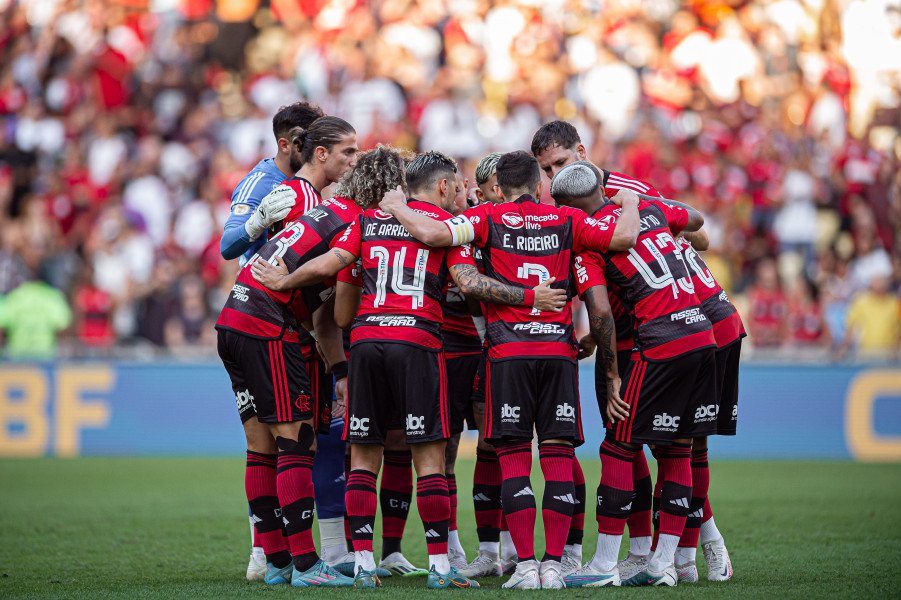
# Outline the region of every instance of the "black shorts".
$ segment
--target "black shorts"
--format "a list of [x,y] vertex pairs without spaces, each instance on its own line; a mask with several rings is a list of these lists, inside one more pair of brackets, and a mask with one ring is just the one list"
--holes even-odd
[[308,373],[300,345],[282,340],[265,340],[242,335],[232,331],[219,329],[218,334],[218,352],[230,377],[242,423],[254,416],[262,423],[276,423],[300,421],[314,419],[320,414],[317,399],[312,392]]
[[317,398],[319,413],[317,421],[317,433],[325,435],[330,434],[331,409],[334,398],[334,379],[331,373],[327,372],[326,365],[313,346],[311,350],[307,350],[303,353],[311,358],[306,362],[307,370],[314,396]]
[[[595,388],[599,406],[606,407],[606,403],[607,399],[606,395],[607,381],[606,373],[603,367],[602,361],[598,360],[599,356],[596,349],[595,374]],[[632,350],[617,350],[617,364],[619,375],[622,380],[625,376],[626,371],[631,360]],[[605,408],[600,411],[604,415]]]
[[475,410],[484,413],[484,406],[486,395],[486,375],[487,353],[483,352],[480,357],[474,379],[471,397],[472,404],[479,404],[483,405],[480,409],[476,408]]
[[717,435],[735,435],[737,430],[739,375],[739,368],[741,349],[741,338],[738,341],[722,349],[716,351],[715,357],[718,387],[718,393],[719,403],[717,417]]
[[446,358],[447,380],[447,389],[450,411],[450,436],[455,435],[463,431],[465,422],[470,430],[477,429],[473,413],[472,398],[476,374],[482,358],[482,353],[467,355],[458,355],[451,358]]
[[584,441],[581,423],[577,364],[568,360],[540,358],[521,358],[487,362],[486,440],[494,444],[504,438],[532,438],[534,429],[540,442],[550,439],[561,439],[571,441],[575,447],[581,445]]
[[344,439],[349,443],[384,444],[387,432],[392,429],[405,429],[407,444],[429,442],[448,438],[450,434],[449,412],[446,384],[447,378],[444,353],[402,343],[390,342],[361,341],[353,346],[349,363],[347,415],[345,419]]
[[[717,396],[716,374],[714,349],[697,351],[665,362],[650,362],[642,359],[638,353],[634,353],[623,381],[620,393],[621,398],[630,405],[630,415],[625,421],[607,422],[608,434],[621,443],[666,444],[675,439],[701,437],[716,433],[716,419],[715,400]],[[712,402],[715,409],[707,411]]]

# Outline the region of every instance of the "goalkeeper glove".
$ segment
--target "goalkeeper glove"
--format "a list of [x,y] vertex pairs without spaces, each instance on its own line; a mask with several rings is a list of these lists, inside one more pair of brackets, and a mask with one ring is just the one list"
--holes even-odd
[[285,218],[294,206],[297,195],[294,189],[287,185],[282,184],[265,196],[245,224],[245,230],[250,240],[256,240],[260,234],[273,224]]

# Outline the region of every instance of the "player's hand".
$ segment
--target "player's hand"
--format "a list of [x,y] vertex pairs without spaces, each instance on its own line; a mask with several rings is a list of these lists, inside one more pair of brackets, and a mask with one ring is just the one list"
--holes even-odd
[[255,261],[251,266],[251,272],[256,280],[269,289],[276,291],[284,291],[284,286],[283,282],[288,273],[287,266],[281,257],[275,256],[278,266],[272,266],[269,262],[259,259]]
[[384,212],[389,214],[394,215],[395,211],[407,204],[407,199],[400,185],[396,188],[388,191],[383,197],[379,204],[379,208]]
[[579,340],[579,350],[577,356],[577,361],[588,357],[593,354],[596,348],[596,342],[591,334],[587,334]]
[[608,397],[606,413],[607,418],[611,421],[622,421],[629,417],[629,405],[620,398],[619,391],[621,384],[621,379],[615,378],[608,387]]
[[288,216],[295,204],[297,195],[294,189],[287,185],[281,184],[265,196],[245,224],[245,230],[252,241],[257,239],[261,233],[272,225]]
[[551,277],[533,288],[535,295],[533,306],[537,311],[561,312],[566,305],[567,295],[565,290],[559,290],[553,289],[549,286],[555,281],[555,277]]
[[347,378],[343,378],[335,382],[335,393],[336,401],[331,415],[336,418],[343,418],[346,413],[347,389]]
[[633,203],[637,206],[640,200],[636,193],[630,190],[621,189],[609,200],[619,206],[623,206],[629,203]]

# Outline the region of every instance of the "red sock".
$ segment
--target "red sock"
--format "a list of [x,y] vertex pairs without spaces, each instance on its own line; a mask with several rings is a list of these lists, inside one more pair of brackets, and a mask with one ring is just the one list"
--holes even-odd
[[473,502],[478,537],[480,542],[499,542],[501,522],[503,517],[501,505],[501,485],[502,477],[499,463],[494,450],[477,449],[477,458],[474,472],[473,493]]
[[353,544],[353,550],[358,551],[373,551],[373,530],[377,505],[376,482],[376,474],[366,470],[352,470],[347,481],[345,496],[345,501]]
[[245,486],[246,494],[254,520],[254,546],[262,546],[264,553],[269,557],[287,550],[282,530],[281,512],[278,498],[276,469],[278,456],[247,451],[247,460],[245,474]]
[[535,499],[529,478],[532,460],[531,440],[521,442],[505,442],[496,449],[502,473],[502,505],[507,524],[520,561],[534,560],[534,534],[536,515]]
[[384,464],[381,475],[379,494],[379,501],[382,517],[383,557],[401,550],[401,542],[412,500],[413,483],[412,478],[412,456],[410,451],[384,451]]
[[428,555],[438,555],[447,553],[448,530],[450,515],[450,506],[447,479],[443,473],[438,473],[417,478],[417,506],[425,531]]
[[672,535],[681,537],[689,511],[691,498],[692,475],[691,470],[691,449],[689,444],[673,444],[658,448],[658,459],[664,467],[665,478],[661,490],[660,527],[660,534]]
[[710,479],[709,472],[708,454],[706,449],[695,452],[691,452],[692,497],[689,512],[682,535],[679,542],[680,547],[696,548],[698,544],[700,529],[703,519],[705,504],[710,504],[707,499]]
[[569,532],[566,541],[566,545],[581,545],[584,537],[584,525],[586,506],[586,492],[585,477],[578,459],[574,456],[572,462],[572,473],[574,488],[574,495],[576,502],[573,508],[573,512]]
[[312,480],[312,469],[315,452],[295,450],[281,450],[278,456],[277,475],[277,490],[283,518],[286,523],[284,530],[295,567],[302,572],[307,570],[315,564],[318,558],[312,535],[312,529],[314,510],[314,490]]
[[632,500],[632,464],[636,451],[616,441],[605,439],[602,444],[599,452],[602,464],[601,471],[602,477],[598,489],[597,512],[598,532],[608,535],[623,535]]
[[636,454],[632,464],[633,490],[635,494],[630,514],[627,520],[630,537],[641,537],[652,536],[653,531],[652,522],[652,487],[649,468],[644,451],[640,450]]
[[453,531],[457,529],[457,505],[458,501],[457,490],[457,484],[455,474],[446,475],[448,487],[450,509],[449,530]]
[[546,544],[546,551],[542,560],[560,561],[570,531],[575,500],[575,487],[573,481],[573,466],[574,452],[572,446],[552,443],[543,443],[538,446],[541,469],[545,479],[545,487],[542,503],[542,514]]
[[702,522],[703,523],[707,521],[713,517],[712,508],[709,502],[709,497],[705,502],[703,515]]

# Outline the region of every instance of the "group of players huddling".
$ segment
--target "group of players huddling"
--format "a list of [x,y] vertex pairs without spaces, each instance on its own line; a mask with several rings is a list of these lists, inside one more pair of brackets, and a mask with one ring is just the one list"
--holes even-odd
[[[360,154],[352,125],[303,102],[282,108],[272,120],[278,154],[259,163],[236,187],[220,250],[226,259],[242,257],[242,269],[217,322],[219,354],[230,377],[247,440],[246,488],[254,545],[246,577],[301,587],[333,586],[378,587],[385,576],[427,575],[428,588],[476,588],[478,577],[511,575],[502,587],[521,589],[696,583],[695,549],[702,544],[709,580],[730,580],[733,568],[708,502],[707,435],[735,435],[739,354],[744,331],[739,315],[696,251],[707,249],[702,216],[689,206],[663,198],[650,184],[590,164],[574,126],[559,120],[536,131],[530,150],[488,155],[478,163],[473,190],[452,159],[436,150],[410,156],[384,145]],[[573,449],[583,443],[576,361],[596,351],[596,397],[606,421],[596,508],[599,536],[595,556],[583,565],[581,552],[586,500],[585,478]],[[469,564],[457,534],[457,485],[453,466],[464,425],[480,431],[472,492],[480,550]],[[416,471],[416,500],[428,547],[428,570],[416,568],[403,556],[401,542],[413,491],[412,469]],[[545,486],[541,505],[546,547],[540,563],[533,548],[537,505],[530,480],[535,435]],[[577,294],[588,308],[590,334],[576,340],[570,303]],[[372,539],[377,505],[382,507],[382,554],[376,565]],[[658,481],[653,486],[643,446],[647,444],[658,463]],[[554,205],[542,203],[541,169],[548,176]],[[311,537],[314,511],[319,518],[321,558]],[[617,559],[627,522],[631,541],[627,558]],[[334,195],[325,201],[320,194],[334,183]]]

